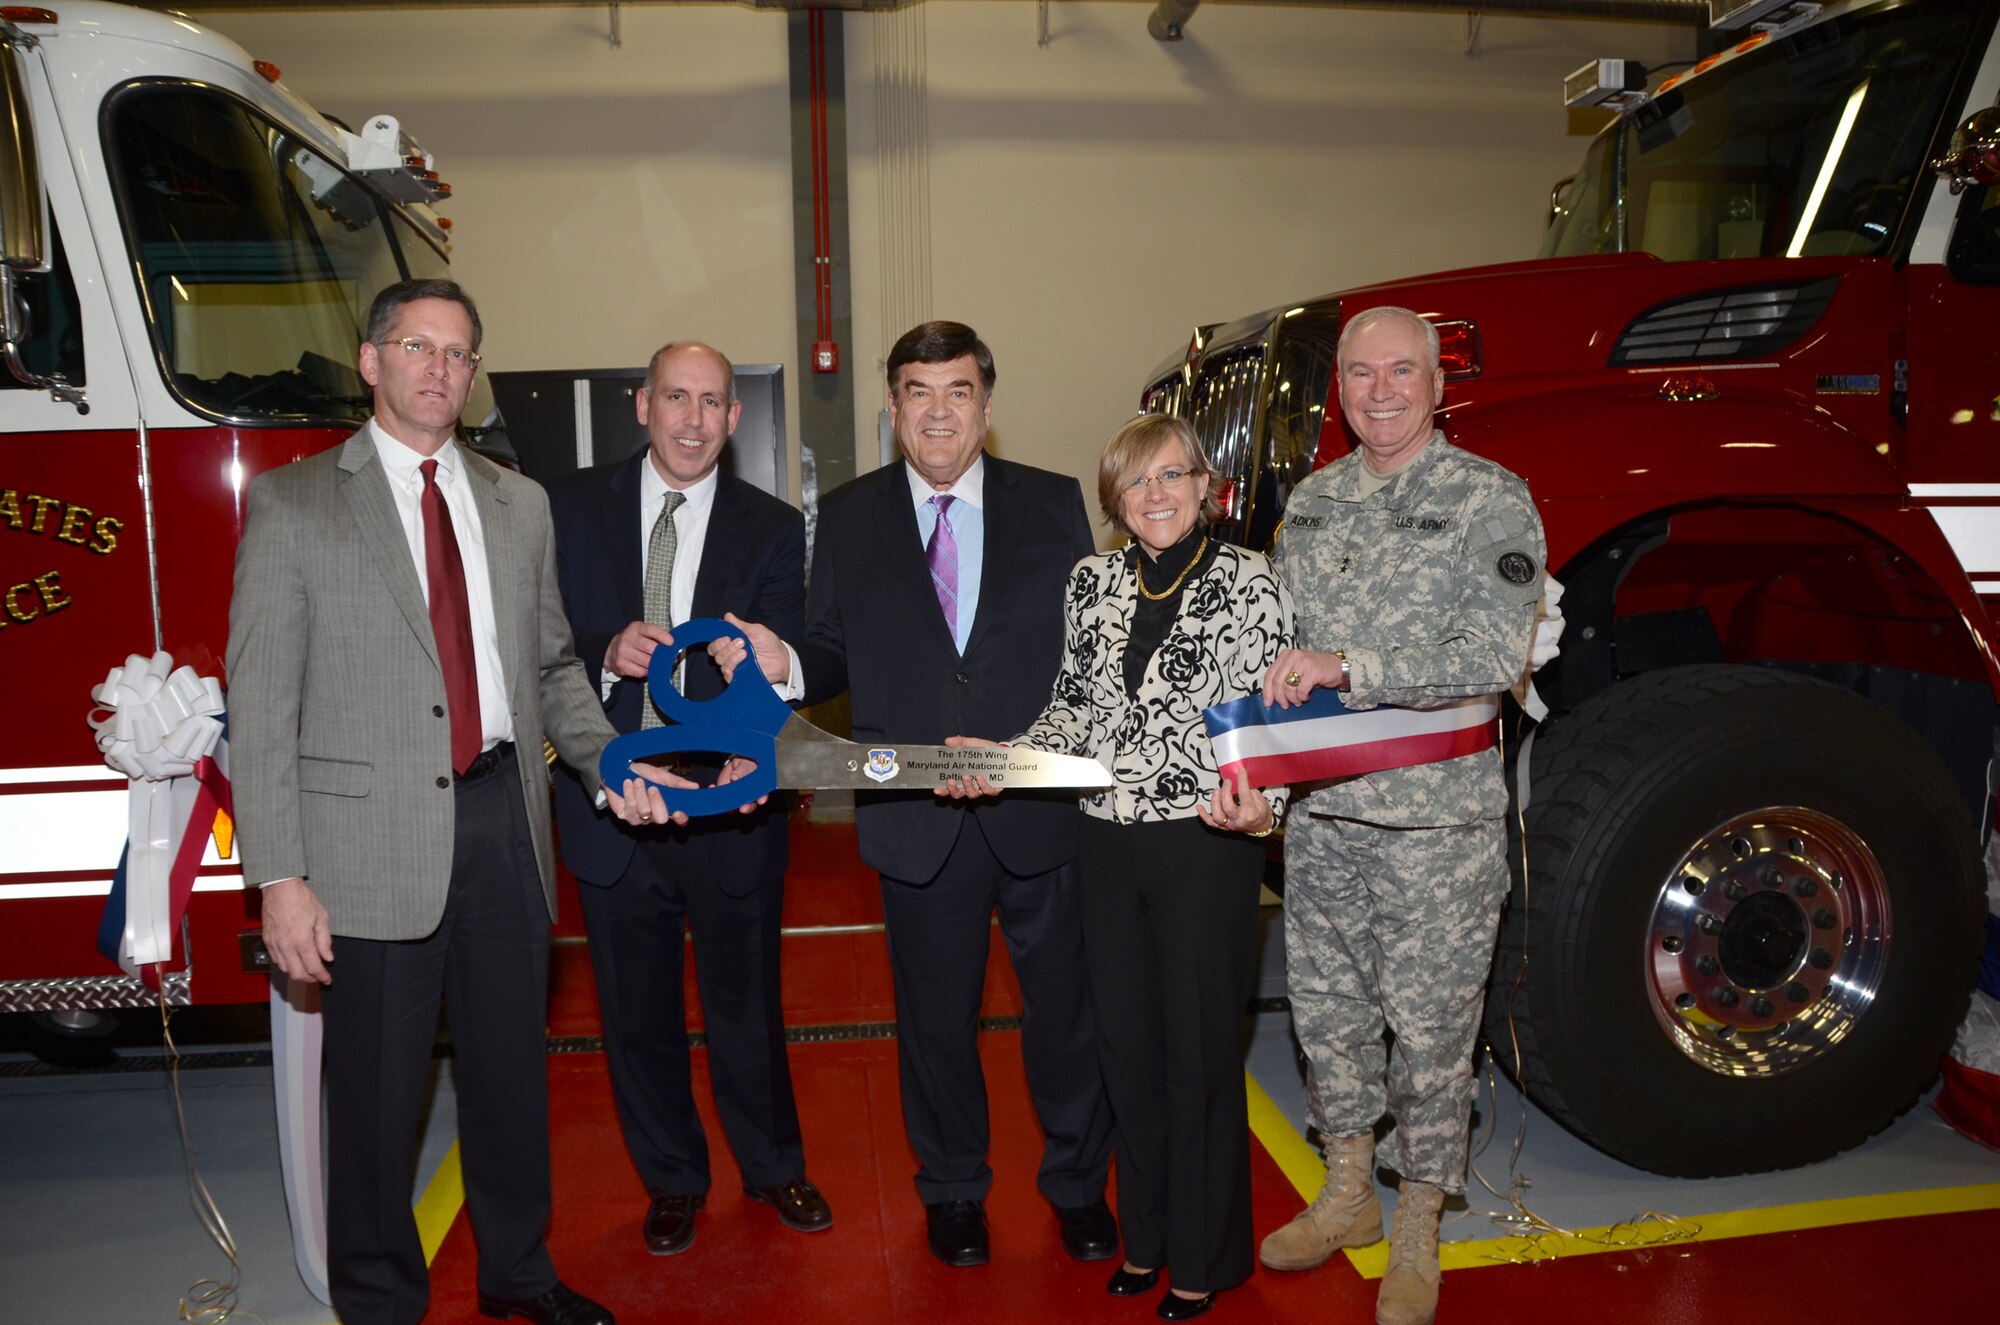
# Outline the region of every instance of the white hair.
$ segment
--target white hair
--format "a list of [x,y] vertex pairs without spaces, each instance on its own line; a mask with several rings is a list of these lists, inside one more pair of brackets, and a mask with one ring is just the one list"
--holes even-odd
[[1344,365],[1347,361],[1350,341],[1365,327],[1377,321],[1390,318],[1403,319],[1420,329],[1425,341],[1430,369],[1435,373],[1440,369],[1440,344],[1437,330],[1433,324],[1408,308],[1384,305],[1367,308],[1346,321],[1337,342],[1336,353],[1337,363]]

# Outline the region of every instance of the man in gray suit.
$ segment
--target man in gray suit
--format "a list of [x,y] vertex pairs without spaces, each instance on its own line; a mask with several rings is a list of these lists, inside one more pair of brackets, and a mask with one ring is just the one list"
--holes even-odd
[[[474,302],[450,280],[391,285],[373,301],[358,369],[375,391],[375,417],[338,448],[262,475],[252,485],[236,566],[228,656],[233,774],[247,879],[261,884],[265,945],[279,971],[323,985],[329,1137],[328,1266],[334,1306],[345,1325],[417,1321],[428,1307],[428,1273],[411,1208],[412,1158],[441,999],[452,1035],[464,1182],[478,1250],[478,1306],[484,1314],[551,1325],[611,1325],[612,1313],[559,1282],[543,1239],[551,1205],[545,1029],[548,930],[555,908],[545,736],[595,791],[597,757],[614,734],[573,651],[558,589],[548,501],[537,485],[455,445],[453,432],[477,371],[481,328]],[[667,817],[656,790],[637,796],[605,792],[612,811],[634,824]]]

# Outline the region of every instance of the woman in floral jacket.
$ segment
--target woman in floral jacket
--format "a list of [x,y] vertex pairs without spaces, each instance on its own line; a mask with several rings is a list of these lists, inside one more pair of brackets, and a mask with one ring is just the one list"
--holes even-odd
[[1099,499],[1107,518],[1134,541],[1128,548],[1079,561],[1067,585],[1065,657],[1047,709],[1014,744],[1097,758],[1113,773],[1113,788],[1084,797],[1079,859],[1086,947],[1101,1064],[1117,1129],[1117,1194],[1126,1258],[1106,1287],[1120,1297],[1148,1292],[1166,1268],[1172,1285],[1157,1309],[1165,1321],[1191,1320],[1211,1307],[1215,1293],[1246,1280],[1254,1264],[1242,1026],[1256,970],[1258,900],[1265,855],[1260,839],[1276,828],[1285,793],[1221,782],[1203,718],[1204,708],[1260,692],[1263,676],[1291,636],[1292,603],[1264,556],[1216,540],[1207,527],[1214,512],[1211,474],[1192,430],[1178,419],[1146,414],[1120,429],[1100,460]]

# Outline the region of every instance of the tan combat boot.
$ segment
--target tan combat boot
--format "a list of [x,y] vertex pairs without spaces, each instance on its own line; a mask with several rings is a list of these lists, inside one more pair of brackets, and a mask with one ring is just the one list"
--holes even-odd
[[1327,1177],[1315,1201],[1285,1226],[1268,1235],[1261,1244],[1259,1258],[1267,1268],[1300,1272],[1322,1265],[1337,1249],[1367,1245],[1381,1239],[1383,1230],[1381,1211],[1373,1180],[1374,1136],[1371,1132],[1331,1139],[1326,1147]]
[[1404,1181],[1401,1186],[1390,1243],[1389,1263],[1379,1290],[1376,1312],[1376,1325],[1431,1325],[1436,1313],[1441,1275],[1438,1246],[1439,1217],[1445,1194],[1439,1187],[1424,1182]]

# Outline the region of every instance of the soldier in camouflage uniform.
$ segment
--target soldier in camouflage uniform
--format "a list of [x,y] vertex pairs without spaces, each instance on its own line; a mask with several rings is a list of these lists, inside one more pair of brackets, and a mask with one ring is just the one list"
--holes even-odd
[[[1508,798],[1496,749],[1302,788],[1287,818],[1285,912],[1289,991],[1295,1028],[1309,1061],[1310,1121],[1327,1140],[1328,1181],[1313,1206],[1265,1239],[1259,1257],[1272,1269],[1311,1269],[1339,1249],[1380,1239],[1382,1218],[1373,1183],[1373,1128],[1386,1108],[1395,1121],[1395,1166],[1402,1178],[1389,1268],[1378,1297],[1377,1322],[1408,1325],[1433,1319],[1439,1276],[1435,1231],[1443,1197],[1465,1188],[1473,1042],[1508,872],[1503,818]],[[1435,330],[1406,309],[1373,308],[1344,328],[1338,353],[1343,411],[1362,447],[1305,480],[1290,497],[1273,562],[1296,600],[1296,648],[1280,655],[1266,679],[1266,698],[1285,706],[1302,702],[1315,686],[1338,686],[1352,710],[1387,704],[1422,709],[1507,690],[1524,672],[1542,587],[1545,550],[1539,518],[1519,477],[1450,445],[1431,423],[1443,390]]]

